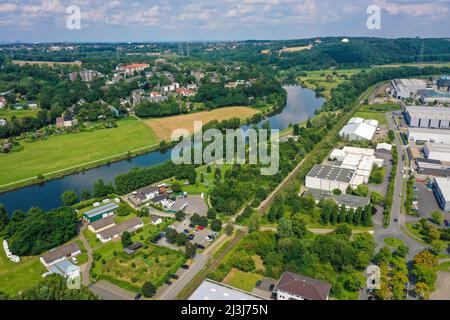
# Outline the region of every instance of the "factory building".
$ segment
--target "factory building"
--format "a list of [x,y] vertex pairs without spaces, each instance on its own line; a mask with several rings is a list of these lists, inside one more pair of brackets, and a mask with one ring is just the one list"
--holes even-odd
[[427,84],[425,80],[419,79],[395,79],[391,81],[391,95],[398,99],[405,99],[413,97],[417,92],[418,90],[422,90],[427,88]]
[[416,159],[417,171],[420,174],[435,176],[450,177],[450,165],[446,165],[441,162],[441,161],[425,159]]
[[447,144],[426,143],[423,149],[423,151],[427,159],[433,160],[437,160],[445,162],[450,162],[450,145],[448,144]]
[[351,141],[364,141],[364,140],[368,141],[372,140],[373,136],[374,136],[378,126],[378,121],[372,119],[370,120],[365,120],[362,118],[353,118],[349,120],[346,126],[343,127],[339,133],[342,138],[347,139]]
[[306,176],[305,185],[308,188],[324,190],[328,191],[332,191],[338,189],[345,193],[349,185],[350,185],[355,174],[355,170],[354,170],[327,165],[318,165],[316,164]]
[[440,144],[450,144],[450,130],[439,129],[417,128],[408,128],[408,139],[415,142],[422,142],[427,143],[425,142]]
[[440,91],[432,89],[428,89],[424,90],[419,90],[417,94],[418,94],[419,100],[423,103],[431,104],[432,103],[440,103],[444,104],[446,103],[450,103],[450,93],[446,91]]
[[436,177],[434,180],[434,184],[433,189],[438,203],[442,210],[446,211],[450,211],[450,178]]
[[450,108],[442,107],[413,106],[407,106],[404,113],[407,124],[411,127],[429,128],[448,129],[450,128]]

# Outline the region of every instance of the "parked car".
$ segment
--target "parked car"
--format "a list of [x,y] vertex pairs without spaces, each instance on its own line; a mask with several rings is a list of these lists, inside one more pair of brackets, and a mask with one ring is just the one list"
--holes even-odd
[[180,267],[183,269],[187,269],[185,270],[189,269],[189,265],[185,264]]
[[172,283],[170,280],[166,280],[165,283],[170,286]]
[[72,257],[71,260],[75,265],[76,263],[77,265],[78,261],[76,257]]
[[189,230],[188,229],[184,229],[183,233],[188,234],[189,234]]
[[166,236],[166,232],[162,231],[162,233],[161,231],[159,235],[161,238]]
[[174,279],[179,279],[179,276],[175,274],[170,275],[170,277]]
[[141,292],[140,294],[139,292],[135,297],[134,299],[136,300],[140,300],[142,296]]
[[201,245],[202,244],[197,244],[197,248],[202,250],[205,249],[205,246]]
[[446,227],[450,227],[450,224],[449,220],[444,220],[444,223]]

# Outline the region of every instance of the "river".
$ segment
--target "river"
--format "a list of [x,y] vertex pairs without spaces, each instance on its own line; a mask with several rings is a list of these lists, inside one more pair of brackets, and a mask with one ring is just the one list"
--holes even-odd
[[[170,159],[171,155],[171,150],[167,150],[164,154],[159,151],[151,152],[131,159],[117,162],[111,164],[88,170],[82,173],[69,175],[62,178],[49,181],[43,184],[30,186],[9,192],[0,195],[0,202],[5,205],[10,214],[16,209],[27,210],[31,207],[37,207],[48,210],[58,207],[62,205],[60,198],[61,194],[67,190],[73,190],[78,193],[84,189],[91,189],[95,181],[102,179],[106,182],[112,182],[115,176],[127,172],[136,167],[145,167],[161,163]],[[271,116],[262,121],[270,121],[271,128],[282,130],[286,128],[291,124],[306,121],[309,117],[313,116],[315,111],[324,104],[324,98],[317,98],[314,91],[297,86],[286,86],[287,96],[287,106],[279,113]]]

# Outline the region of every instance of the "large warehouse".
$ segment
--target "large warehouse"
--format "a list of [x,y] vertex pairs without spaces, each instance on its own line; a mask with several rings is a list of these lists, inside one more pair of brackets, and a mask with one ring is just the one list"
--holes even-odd
[[374,136],[379,123],[375,120],[365,120],[362,118],[353,118],[349,120],[346,126],[343,127],[339,133],[342,138],[347,139],[351,141],[364,141],[364,140],[368,141],[372,140],[373,136]]
[[413,97],[417,92],[419,90],[426,89],[427,85],[426,81],[421,79],[396,79],[391,81],[391,93],[395,98],[400,99],[405,99]]
[[441,144],[450,144],[450,130],[437,129],[417,128],[408,128],[408,139],[417,142],[427,142]]
[[434,192],[438,202],[442,210],[446,211],[450,211],[450,178],[438,177],[435,178],[434,188]]
[[322,190],[331,191],[338,189],[345,193],[347,188],[350,184],[355,174],[355,170],[332,166],[326,165],[318,165],[316,164],[311,170],[306,177],[305,184],[306,188],[318,189]]
[[450,145],[448,144],[447,144],[426,143],[423,149],[423,151],[426,157],[431,160],[437,160],[446,162],[450,162]]
[[406,106],[404,114],[405,114],[405,119],[407,123],[410,127],[430,128],[449,129],[450,127],[450,108],[444,107],[438,107],[416,106]]

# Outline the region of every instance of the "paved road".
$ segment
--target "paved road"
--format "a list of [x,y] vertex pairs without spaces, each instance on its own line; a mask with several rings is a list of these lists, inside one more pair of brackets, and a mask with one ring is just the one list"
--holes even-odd
[[160,300],[174,300],[181,291],[195,276],[206,264],[209,260],[209,258],[203,254],[197,254],[193,262],[188,270],[181,269],[180,268],[176,274],[181,278],[174,280],[171,286],[165,285],[159,288],[155,299]]
[[[401,210],[403,203],[401,194],[403,193],[404,173],[404,163],[402,160],[402,154],[407,159],[407,153],[397,133],[394,141],[397,148],[399,160],[397,167],[397,174],[395,178],[395,184],[393,202],[391,212],[391,220],[388,228],[383,227],[382,223],[375,223],[375,237],[377,244],[377,248],[379,249],[384,246],[384,239],[390,237],[398,238],[404,241],[406,245],[410,248],[410,252],[406,259],[411,260],[414,256],[414,255],[426,248],[421,244],[411,238],[402,231],[401,228],[407,221],[407,217],[403,214],[401,214]],[[388,112],[386,115],[390,129],[397,132],[397,128],[392,116],[392,113]]]

